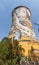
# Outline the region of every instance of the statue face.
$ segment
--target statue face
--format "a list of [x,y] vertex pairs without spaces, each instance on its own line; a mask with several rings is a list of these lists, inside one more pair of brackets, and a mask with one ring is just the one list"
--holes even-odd
[[14,10],[14,16],[13,17],[15,22],[16,20],[16,16],[18,18],[19,22],[23,25],[25,25],[25,22],[28,22],[26,21],[30,19],[30,12],[27,8],[23,7],[21,7]]
[[26,9],[24,8],[20,8],[16,10],[16,14],[19,20],[20,21],[24,21],[25,20],[27,16]]
[[21,21],[26,21],[27,17],[29,20],[30,16],[30,12],[27,8],[23,7],[21,7],[17,9],[14,11],[14,16],[18,18],[20,22]]

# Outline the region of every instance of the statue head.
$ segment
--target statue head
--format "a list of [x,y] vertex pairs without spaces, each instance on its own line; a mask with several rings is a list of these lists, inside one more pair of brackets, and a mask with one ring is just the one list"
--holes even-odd
[[31,13],[29,9],[27,7],[23,6],[18,6],[20,7],[16,7],[12,12],[12,17],[14,22],[16,16],[19,20],[20,21],[24,22],[26,19],[30,19]]

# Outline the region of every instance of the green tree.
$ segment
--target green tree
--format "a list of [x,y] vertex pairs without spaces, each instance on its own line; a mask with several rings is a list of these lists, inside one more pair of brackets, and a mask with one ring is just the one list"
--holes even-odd
[[10,42],[8,38],[6,37],[4,38],[3,38],[0,44],[0,60],[1,62],[1,59],[3,64],[2,65],[5,63],[7,62],[7,58],[9,53],[8,49]]
[[[25,50],[21,47],[22,46],[18,44],[20,43],[16,40],[13,40],[12,47],[12,51],[14,61],[13,59],[14,62],[15,60],[17,64],[19,64],[21,59],[21,57],[23,57],[22,51],[23,51]],[[15,65],[16,65],[16,64],[15,63]]]
[[0,65],[16,65],[20,63],[18,62],[22,59],[20,58],[24,55],[21,53],[23,50],[23,49],[19,44],[17,40],[13,40],[13,42],[11,41],[12,40],[6,37],[4,37],[0,43]]

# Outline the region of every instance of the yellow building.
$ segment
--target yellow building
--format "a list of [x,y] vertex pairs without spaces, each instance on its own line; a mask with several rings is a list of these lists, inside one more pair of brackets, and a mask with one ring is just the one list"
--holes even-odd
[[39,57],[39,42],[36,36],[32,27],[31,16],[31,11],[29,10],[30,9],[24,6],[18,6],[20,7],[16,7],[12,12],[12,23],[11,28],[9,34],[8,38],[9,37],[10,38],[14,38],[12,39],[18,40],[19,44],[23,47],[25,51],[23,52],[24,56],[29,56],[29,50],[30,52],[33,46],[34,51],[33,51],[37,57],[38,55]]

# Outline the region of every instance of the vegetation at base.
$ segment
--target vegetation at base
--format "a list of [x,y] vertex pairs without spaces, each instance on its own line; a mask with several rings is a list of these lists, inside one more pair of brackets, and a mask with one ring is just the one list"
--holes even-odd
[[17,40],[14,40],[10,41],[12,40],[6,37],[5,36],[2,40],[1,42],[0,40],[0,65],[19,65],[19,63],[21,59],[22,55],[23,57],[22,53],[19,52],[22,52],[23,48],[22,49]]
[[28,63],[32,62],[32,60],[36,62],[38,62],[37,59],[37,58],[33,51],[34,49],[31,45],[31,50],[29,50],[29,56],[28,57],[24,57],[23,54],[23,53],[25,50],[20,46],[18,41],[16,40],[10,39],[6,37],[4,37],[0,42],[0,65],[20,65],[20,61],[23,63],[21,65],[24,63],[28,64],[24,61],[27,61]]

